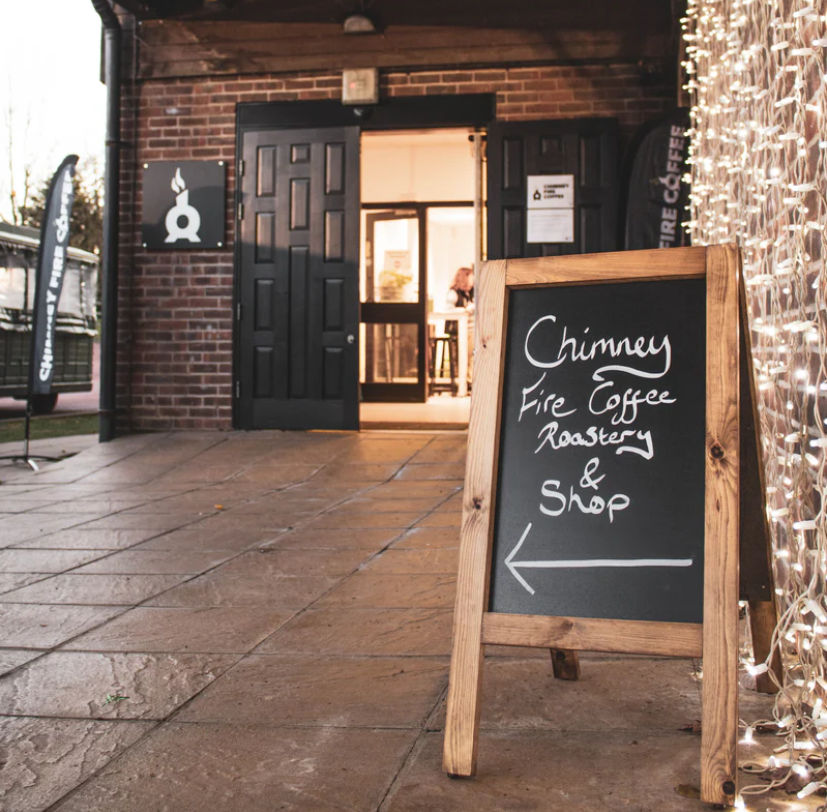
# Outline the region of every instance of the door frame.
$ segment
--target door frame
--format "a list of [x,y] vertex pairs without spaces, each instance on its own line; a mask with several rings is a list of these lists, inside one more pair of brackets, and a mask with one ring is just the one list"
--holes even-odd
[[379,130],[465,128],[485,128],[496,118],[496,97],[494,93],[447,96],[407,97],[386,99],[376,106],[347,106],[336,100],[238,103],[236,107],[236,125],[235,190],[233,194],[233,231],[232,378],[232,426],[237,430],[240,424],[239,393],[241,369],[240,318],[241,244],[239,238],[239,208],[241,200],[240,172],[244,134],[253,131],[322,128],[358,125],[362,131]]
[[[427,218],[429,209],[448,208],[464,208],[473,209],[473,201],[439,201],[380,203],[362,203],[361,212],[399,210],[415,211],[419,220],[420,259],[419,278],[420,302],[407,305],[412,313],[416,310],[417,320],[406,318],[399,323],[416,323],[419,327],[419,374],[418,389],[415,394],[411,388],[411,397],[404,397],[394,400],[387,397],[365,399],[363,402],[427,402],[427,391],[428,385],[426,364],[428,356],[427,338],[428,324],[428,297],[430,292],[428,285],[428,233]],[[408,386],[396,384],[372,384],[376,393],[388,396],[399,393],[399,389],[390,387]],[[360,324],[381,323],[373,319],[365,320],[363,311],[360,315]],[[369,303],[371,311],[376,307],[382,307],[381,303]],[[364,309],[366,303],[360,302],[360,306]]]
[[[418,266],[415,270],[418,281],[418,301],[402,303],[362,302],[360,297],[360,308],[359,325],[366,324],[414,324],[418,326],[417,341],[417,380],[415,384],[398,383],[360,382],[362,402],[424,402],[427,383],[425,377],[425,346],[422,321],[422,314],[427,311],[427,229],[424,211],[419,204],[408,205],[398,204],[392,207],[381,207],[374,204],[361,204],[361,212],[366,213],[366,227],[369,231],[376,222],[397,219],[417,219]],[[396,321],[383,318],[383,313],[396,314]],[[411,216],[405,218],[392,216],[406,210]],[[360,249],[362,241],[369,238],[364,233],[360,238]],[[366,386],[371,387],[368,391],[371,396],[366,398]]]

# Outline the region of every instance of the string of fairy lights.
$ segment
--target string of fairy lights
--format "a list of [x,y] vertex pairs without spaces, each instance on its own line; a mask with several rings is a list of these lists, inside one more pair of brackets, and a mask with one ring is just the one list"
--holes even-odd
[[[827,787],[827,525],[825,519],[827,424],[827,145],[827,0],[689,0],[684,26],[687,87],[692,97],[691,220],[688,226],[694,244],[738,243],[743,253],[756,377],[780,621],[772,643],[782,653],[783,675],[772,720],[744,723],[742,744],[761,743],[761,757],[744,769],[761,777],[742,789],[738,804],[746,809],[762,791],[782,786],[797,793],[788,809],[811,808]],[[753,663],[744,651],[745,666],[754,674],[766,670],[766,663]]]

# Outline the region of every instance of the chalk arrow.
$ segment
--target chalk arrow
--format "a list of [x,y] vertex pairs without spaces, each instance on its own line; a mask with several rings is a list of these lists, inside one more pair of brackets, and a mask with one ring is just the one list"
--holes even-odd
[[518,542],[509,555],[505,560],[505,564],[519,583],[521,583],[530,594],[535,594],[535,590],[531,587],[519,573],[517,569],[518,565],[513,564],[512,561],[524,543],[531,529],[533,523],[528,523],[526,528]]
[[530,594],[534,595],[535,591],[517,570],[522,569],[542,568],[547,569],[591,568],[603,567],[622,568],[667,567],[690,567],[693,563],[693,558],[683,559],[606,559],[525,561],[515,562],[513,560],[524,543],[532,527],[532,523],[528,523],[525,530],[517,543],[504,562],[515,578]]

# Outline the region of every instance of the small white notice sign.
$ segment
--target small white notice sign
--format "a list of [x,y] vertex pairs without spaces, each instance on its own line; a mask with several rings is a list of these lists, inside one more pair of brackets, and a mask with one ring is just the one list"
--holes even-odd
[[408,250],[386,250],[384,253],[384,266],[383,270],[398,271],[406,271],[411,269],[411,252]]
[[574,207],[574,175],[527,175],[527,209],[569,209]]
[[527,243],[574,243],[574,211],[571,207],[566,209],[527,209]]

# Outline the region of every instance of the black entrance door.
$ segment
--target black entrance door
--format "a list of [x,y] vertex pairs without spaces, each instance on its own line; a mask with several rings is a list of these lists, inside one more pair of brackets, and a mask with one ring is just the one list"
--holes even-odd
[[[612,251],[617,249],[618,160],[617,155],[618,124],[616,119],[595,119],[495,123],[489,125],[487,141],[488,169],[488,259],[544,256]],[[532,177],[573,176],[571,209],[551,212],[529,209],[527,200]],[[572,230],[566,234],[567,218]]]
[[358,279],[359,233],[359,127],[244,132],[242,137],[243,172],[240,178],[238,308],[238,426],[244,429],[358,429],[359,296]]

